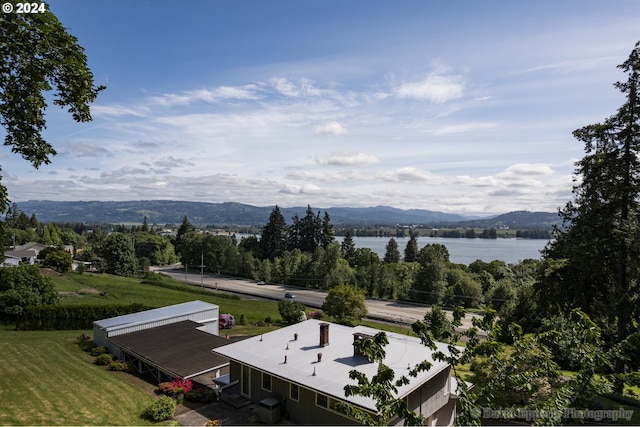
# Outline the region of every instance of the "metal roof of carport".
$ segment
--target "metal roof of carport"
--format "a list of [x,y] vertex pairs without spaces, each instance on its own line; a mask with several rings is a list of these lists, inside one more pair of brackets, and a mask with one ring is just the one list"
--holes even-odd
[[139,324],[166,319],[181,315],[201,312],[218,308],[217,305],[212,304],[198,300],[187,302],[159,308],[129,314],[95,321],[94,324],[103,329],[110,331],[129,326]]
[[226,345],[234,341],[196,329],[201,324],[188,320],[167,325],[121,335],[109,338],[109,340],[119,346],[127,354],[148,364],[153,366],[170,377],[179,376],[183,378],[187,378],[220,368],[230,362],[227,358],[213,353],[212,349]]

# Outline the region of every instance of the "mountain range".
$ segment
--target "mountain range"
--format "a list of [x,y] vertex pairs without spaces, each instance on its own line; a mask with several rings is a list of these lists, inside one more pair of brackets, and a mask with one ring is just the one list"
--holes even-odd
[[[149,224],[180,224],[186,215],[191,224],[223,226],[227,225],[242,226],[262,226],[267,223],[274,206],[260,207],[233,202],[215,203],[160,200],[130,201],[33,201],[17,203],[19,209],[29,215],[35,214],[39,222],[102,224],[141,224],[146,215]],[[346,207],[322,208],[312,208],[314,212],[328,213],[333,225],[383,226],[408,225],[467,226],[484,228],[507,226],[511,228],[549,228],[559,221],[557,213],[520,211],[508,213],[490,218],[477,218],[435,211],[416,209],[404,210],[386,206],[359,208]],[[307,207],[279,208],[288,223],[294,215],[304,217]]]

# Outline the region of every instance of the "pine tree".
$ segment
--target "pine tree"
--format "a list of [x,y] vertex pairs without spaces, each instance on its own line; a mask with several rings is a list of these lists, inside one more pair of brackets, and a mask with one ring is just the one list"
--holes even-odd
[[[564,224],[556,230],[555,239],[544,251],[545,269],[536,290],[543,307],[548,307],[550,311],[559,310],[566,311],[573,307],[580,307],[599,323],[604,324],[609,340],[614,343],[629,335],[634,321],[640,321],[638,300],[640,277],[640,208],[639,204],[640,190],[640,105],[638,98],[638,88],[640,84],[640,41],[627,60],[617,67],[627,73],[627,81],[614,83],[615,87],[626,95],[626,101],[615,114],[600,123],[589,125],[574,131],[573,136],[584,144],[586,156],[576,163],[576,184],[573,190],[574,199],[559,211]],[[625,368],[619,364],[615,369],[619,372]]]
[[268,222],[262,229],[259,243],[264,257],[272,261],[277,257],[278,257],[287,249],[288,239],[286,223],[284,218],[278,206],[276,205],[270,214]]
[[393,238],[391,238],[388,243],[386,247],[386,251],[383,260],[387,263],[399,263],[401,256],[398,247],[397,241]]
[[183,218],[182,223],[177,232],[174,244],[175,250],[177,254],[183,253],[184,248],[184,236],[188,233],[195,230],[195,229],[191,224],[188,219],[186,215]]
[[344,259],[351,265],[355,259],[356,253],[355,243],[354,243],[351,230],[348,230],[341,244],[341,251]]
[[329,215],[325,210],[322,222],[321,245],[325,250],[333,242],[335,241],[335,233],[333,227],[333,225],[331,224]]
[[418,251],[418,247],[417,240],[414,234],[412,232],[410,235],[410,239],[407,243],[406,247],[404,251],[404,262],[415,262],[417,259]]

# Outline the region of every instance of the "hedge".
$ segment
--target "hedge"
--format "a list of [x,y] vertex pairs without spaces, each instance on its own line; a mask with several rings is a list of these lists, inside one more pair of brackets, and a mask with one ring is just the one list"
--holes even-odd
[[78,330],[87,329],[92,330],[94,321],[156,308],[137,303],[126,305],[105,305],[51,306],[30,306],[25,308],[22,315],[17,319],[16,330]]

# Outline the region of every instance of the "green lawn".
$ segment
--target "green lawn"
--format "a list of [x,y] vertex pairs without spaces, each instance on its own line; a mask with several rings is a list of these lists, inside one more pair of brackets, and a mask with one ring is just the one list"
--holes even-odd
[[200,300],[218,305],[221,313],[233,313],[237,323],[243,314],[247,324],[264,321],[268,317],[275,320],[280,318],[277,308],[277,304],[269,301],[248,300],[224,298],[218,294],[186,285],[165,276],[162,280],[180,289],[169,289],[148,284],[141,283],[141,279],[122,277],[104,274],[82,273],[69,273],[65,275],[51,275],[55,285],[62,296],[61,305],[91,304],[102,305],[118,303],[123,304],[141,303],[147,306],[160,307],[196,300]]
[[134,376],[118,372],[109,371],[92,363],[94,358],[79,348],[77,337],[82,331],[15,331],[3,325],[0,329],[0,359],[2,367],[2,379],[0,383],[0,425],[151,425],[140,416],[153,399],[148,386]]

